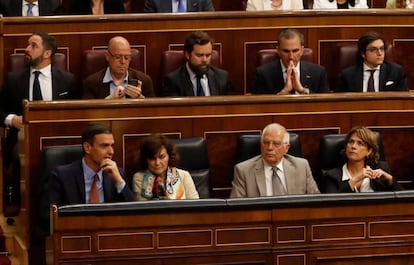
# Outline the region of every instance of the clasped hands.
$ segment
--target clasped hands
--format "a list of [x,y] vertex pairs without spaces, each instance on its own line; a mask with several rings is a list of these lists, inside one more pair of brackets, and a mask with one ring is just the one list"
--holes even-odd
[[365,178],[374,179],[382,179],[386,180],[389,184],[392,184],[393,180],[393,176],[381,169],[372,169],[368,166],[364,168],[361,175],[353,177],[349,182],[350,186],[353,188],[357,187],[358,191],[362,183]]
[[128,83],[126,87],[118,86],[117,86],[115,90],[112,94],[110,98],[113,99],[118,99],[123,98],[127,95],[131,98],[137,99],[138,98],[145,98],[142,94],[142,81],[138,80],[138,82],[137,86],[136,86],[129,84]]
[[292,90],[296,91],[300,94],[306,94],[308,90],[304,88],[301,83],[300,79],[300,75],[296,69],[296,68],[293,61],[290,61],[288,67],[286,71],[286,76],[285,85],[283,89],[277,94],[282,95],[290,94]]

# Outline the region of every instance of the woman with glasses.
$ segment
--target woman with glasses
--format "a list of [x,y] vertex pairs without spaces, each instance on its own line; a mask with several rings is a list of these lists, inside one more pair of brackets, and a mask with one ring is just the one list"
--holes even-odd
[[315,0],[313,5],[313,9],[354,9],[352,8],[358,9],[362,9],[369,8],[367,4],[367,0]]
[[196,189],[190,173],[184,170],[176,168],[179,157],[175,146],[167,137],[160,134],[154,134],[144,139],[141,143],[138,159],[138,172],[134,174],[132,187],[137,200],[162,200],[199,199],[199,195]]
[[412,9],[414,6],[414,0],[387,0],[386,7],[387,8],[405,8]]
[[247,6],[246,11],[254,11],[273,10],[300,10],[304,8],[303,5],[303,1],[301,0],[248,0],[247,2]]
[[325,189],[326,193],[359,192],[390,191],[402,189],[396,182],[386,162],[379,160],[379,150],[377,138],[374,132],[365,127],[353,127],[348,133],[345,138],[344,145],[344,149],[341,154],[344,156],[345,162],[342,167],[330,169],[324,175]]

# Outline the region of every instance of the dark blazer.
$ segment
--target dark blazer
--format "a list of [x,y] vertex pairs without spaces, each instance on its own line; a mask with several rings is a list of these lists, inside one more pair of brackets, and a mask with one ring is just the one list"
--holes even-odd
[[[146,0],[145,3],[144,8],[144,12],[151,13],[171,13],[172,11],[172,1],[170,0]],[[214,7],[212,1],[210,0],[187,0],[187,12],[193,12],[210,11],[214,11]]]
[[[5,126],[4,121],[7,115],[11,114],[22,115],[22,99],[29,99],[29,89],[30,69],[28,68],[20,72],[11,72],[6,75],[4,84],[0,94],[0,125],[4,127]],[[52,96],[53,100],[60,100],[75,98],[75,82],[73,74],[67,72],[63,72],[52,66],[51,70],[52,74]],[[17,142],[17,129],[11,128],[9,132],[8,141]]]
[[[92,14],[92,9],[89,0],[75,0],[73,2],[71,11],[68,13],[72,14],[81,15],[85,15]],[[122,0],[104,0],[104,14],[110,14],[125,13],[125,9]]]
[[[283,89],[285,85],[285,81],[283,77],[283,73],[281,64],[280,60],[277,60],[258,67],[255,74],[254,78],[252,94],[277,94]],[[322,93],[329,92],[329,84],[328,86],[326,71],[324,67],[319,65],[307,62],[302,60],[300,63],[300,78],[302,86],[310,90],[310,93]]]
[[[163,96],[195,96],[193,89],[193,85],[186,67],[186,63],[183,66],[169,74],[164,81]],[[210,93],[212,96],[221,95],[228,95],[233,93],[231,80],[230,81],[228,72],[213,66],[211,66],[207,73],[208,83],[209,83]]]
[[[78,160],[70,164],[59,166],[52,171],[49,177],[48,185],[49,203],[55,203],[59,205],[80,204],[86,203],[85,198],[85,193],[84,174],[82,166],[82,160]],[[104,172],[103,177],[104,202],[112,202],[135,201],[135,196],[127,184],[124,188],[119,194],[117,191],[116,186],[112,178]],[[120,167],[120,173],[125,180],[125,171]]]
[[[400,65],[388,62],[384,62],[380,68],[380,74],[379,91],[408,91],[407,78],[405,73],[403,69]],[[362,92],[363,88],[363,64],[361,63],[347,68],[341,72],[336,92]]]
[[[82,98],[85,99],[103,99],[110,94],[110,87],[109,83],[103,83],[103,79],[107,68],[105,68],[89,76],[83,81],[83,85]],[[142,94],[146,97],[155,97],[155,93],[153,87],[153,83],[151,77],[139,71],[130,68],[128,71],[128,76],[129,80],[133,79],[142,81]]]
[[[60,1],[61,0],[38,0],[39,6],[39,15],[42,16],[46,16],[57,15],[62,14],[62,7]],[[2,12],[3,16],[22,16],[22,1],[24,0],[1,0],[0,5],[0,12]]]
[[[349,185],[348,181],[342,181],[342,176],[343,174],[342,169],[342,165],[341,167],[328,170],[323,174],[323,180],[325,187],[325,193],[349,193],[354,192]],[[390,191],[401,190],[402,188],[398,183],[394,181],[393,185],[389,185],[386,181],[382,180],[374,179],[376,180],[371,180],[371,186],[374,191]],[[379,161],[377,166],[371,168],[376,169],[380,168],[386,172],[392,174],[388,165],[385,161]]]

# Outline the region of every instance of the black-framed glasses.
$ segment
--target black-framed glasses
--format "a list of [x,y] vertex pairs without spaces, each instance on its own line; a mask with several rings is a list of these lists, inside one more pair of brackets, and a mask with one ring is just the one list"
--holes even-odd
[[372,53],[384,52],[385,50],[385,46],[380,46],[382,47],[371,47],[366,49],[366,51],[368,51]]
[[108,52],[115,60],[120,61],[122,60],[122,58],[127,61],[130,61],[132,57],[131,55],[124,55],[116,54],[112,54],[110,50],[107,50]]

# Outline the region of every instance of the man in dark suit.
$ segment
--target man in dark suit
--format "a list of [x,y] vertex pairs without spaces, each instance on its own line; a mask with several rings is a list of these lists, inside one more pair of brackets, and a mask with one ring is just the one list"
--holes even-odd
[[[214,7],[211,0],[185,0],[187,1],[181,0],[146,0],[144,7],[144,12],[151,13],[160,13],[193,12],[210,11],[214,11]],[[181,9],[181,5],[183,5],[183,9]],[[184,5],[185,3],[186,1],[186,5]]]
[[62,8],[60,0],[0,0],[0,12],[2,12],[3,16],[49,16],[62,14]]
[[[20,72],[11,72],[6,75],[4,84],[0,93],[0,126],[5,127],[7,132],[7,136],[3,151],[3,162],[5,185],[6,188],[12,187],[18,192],[20,177],[20,169],[17,144],[17,139],[18,131],[23,128],[22,109],[22,103],[23,99],[32,100],[59,100],[72,98],[74,94],[75,81],[71,73],[61,71],[52,65],[52,59],[56,51],[57,47],[55,38],[43,32],[38,32],[30,36],[25,52],[25,62],[29,67]],[[19,196],[17,192],[15,196]]]
[[376,32],[367,32],[362,35],[358,41],[358,51],[361,57],[361,62],[342,71],[336,92],[368,92],[391,91],[406,91],[408,90],[406,74],[401,66],[397,64],[384,61],[385,57],[386,45],[385,39],[381,35]]
[[213,41],[207,33],[201,31],[191,32],[186,39],[184,45],[184,52],[187,62],[179,68],[168,75],[164,81],[164,88],[163,95],[168,96],[206,96],[225,95],[232,94],[232,85],[227,71],[218,68],[211,65],[211,60]]
[[82,97],[85,99],[94,99],[104,98],[109,99],[132,98],[137,98],[154,97],[153,83],[151,78],[143,72],[129,68],[131,57],[131,49],[129,41],[122,37],[118,36],[110,39],[105,55],[108,67],[101,70],[87,77],[83,82],[83,93]]
[[307,194],[320,193],[311,171],[308,161],[302,158],[292,156],[287,154],[290,146],[289,141],[289,134],[283,126],[277,123],[273,123],[266,126],[263,130],[261,140],[261,154],[248,160],[237,164],[234,168],[234,175],[232,183],[231,198],[274,196],[293,194]]
[[294,94],[324,93],[329,91],[325,68],[319,65],[311,63],[301,60],[304,48],[303,44],[304,40],[303,34],[296,30],[288,28],[281,31],[278,37],[278,47],[280,60],[275,61],[258,67],[255,72],[252,94],[279,94],[277,95]]
[[54,203],[58,205],[111,202],[134,201],[135,197],[126,182],[125,171],[117,166],[116,162],[112,160],[114,152],[114,139],[110,128],[101,124],[89,124],[84,130],[82,136],[82,144],[84,152],[83,159],[75,161],[70,164],[59,166],[53,170],[49,177],[48,189],[49,197],[49,203]]

